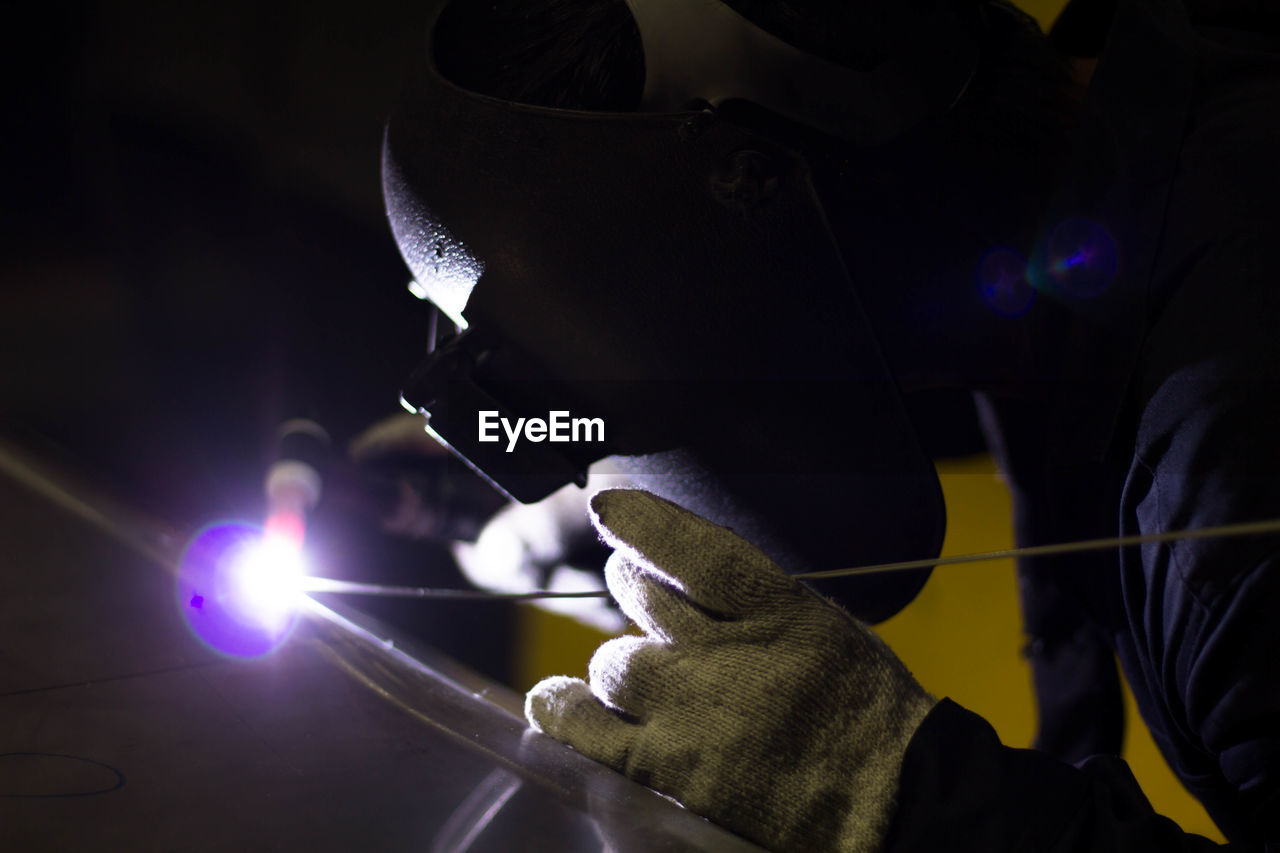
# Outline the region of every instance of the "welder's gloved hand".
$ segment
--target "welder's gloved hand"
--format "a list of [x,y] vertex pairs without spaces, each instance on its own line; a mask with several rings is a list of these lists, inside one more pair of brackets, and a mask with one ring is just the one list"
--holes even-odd
[[559,676],[539,682],[526,697],[526,715],[533,726],[731,830],[774,850],[879,850],[892,813],[903,754],[912,735],[936,700],[927,694],[885,644],[865,626],[791,578],[761,552],[733,533],[646,492],[615,489],[597,494],[591,504],[593,522],[615,552],[606,567],[606,582],[626,614],[644,631],[644,637],[626,636],[602,644],[590,663],[589,682]]

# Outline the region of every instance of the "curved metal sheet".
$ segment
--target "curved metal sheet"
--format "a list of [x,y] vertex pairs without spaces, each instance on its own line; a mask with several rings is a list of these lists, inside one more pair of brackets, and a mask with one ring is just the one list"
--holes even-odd
[[[548,738],[532,733],[519,715],[519,697],[428,650],[412,648],[367,618],[312,602],[287,642],[267,657],[247,662],[223,658],[197,641],[175,608],[172,577],[154,568],[181,551],[180,536],[58,481],[0,447],[0,527],[0,747],[0,849],[422,849],[438,851],[599,851],[606,843],[616,850],[755,850],[749,844]],[[54,501],[33,500],[28,485]]]

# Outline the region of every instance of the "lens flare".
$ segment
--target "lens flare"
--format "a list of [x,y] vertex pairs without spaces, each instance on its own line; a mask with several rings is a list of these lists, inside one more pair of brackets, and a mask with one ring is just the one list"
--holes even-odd
[[979,293],[985,304],[996,313],[1006,317],[1019,317],[1026,313],[1034,302],[1035,291],[1027,277],[1027,261],[1021,254],[1011,249],[1001,247],[988,251],[979,263],[976,277]]
[[271,652],[287,638],[295,624],[307,570],[299,542],[246,523],[230,522],[207,527],[198,534],[184,553],[177,585],[177,601],[189,626],[200,640],[217,651],[236,658],[258,658]]
[[1117,249],[1110,235],[1099,225],[1087,219],[1077,217],[1068,219],[1057,226],[1051,234],[1046,245],[1046,270],[1054,286],[1061,294],[1080,299],[1094,298],[1109,289],[1115,277],[1118,265]]

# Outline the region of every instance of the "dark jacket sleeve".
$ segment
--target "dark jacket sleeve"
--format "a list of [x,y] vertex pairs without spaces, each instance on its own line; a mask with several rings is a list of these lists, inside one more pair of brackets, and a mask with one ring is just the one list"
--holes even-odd
[[[1202,538],[1123,549],[1119,576],[1123,613],[1116,648],[1144,719],[1170,766],[1209,811],[1237,851],[1280,851],[1280,536]],[[1280,289],[1274,272],[1278,230],[1254,225],[1209,242],[1175,239],[1195,261],[1176,264],[1179,287],[1168,295],[1147,341],[1134,388],[1137,414],[1134,451],[1122,501],[1121,534],[1140,534],[1280,518]],[[1074,767],[1040,753],[1004,747],[986,721],[946,701],[929,716],[913,739],[905,757],[898,808],[887,849],[899,853],[930,850],[1017,851],[1194,851],[1220,849],[1207,839],[1188,834],[1153,811],[1125,764],[1117,758],[1092,758]],[[1174,219],[1169,224],[1174,237],[1194,232]]]
[[894,853],[953,851],[1064,853],[1071,851],[1170,853],[1216,850],[1265,850],[1234,845],[1223,847],[1203,837],[1183,832],[1174,822],[1155,813],[1123,760],[1112,757],[1095,757],[1075,768],[1036,751],[1004,747],[986,720],[945,699],[931,713],[912,740],[903,764],[898,807],[885,849]]

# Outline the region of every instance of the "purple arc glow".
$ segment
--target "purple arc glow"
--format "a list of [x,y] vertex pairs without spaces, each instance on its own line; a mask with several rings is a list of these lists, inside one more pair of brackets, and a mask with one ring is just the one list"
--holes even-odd
[[190,629],[205,645],[226,656],[244,659],[260,658],[277,648],[289,636],[296,622],[305,570],[300,550],[286,542],[264,534],[259,526],[237,522],[214,524],[199,532],[183,554],[177,582],[176,600]]

